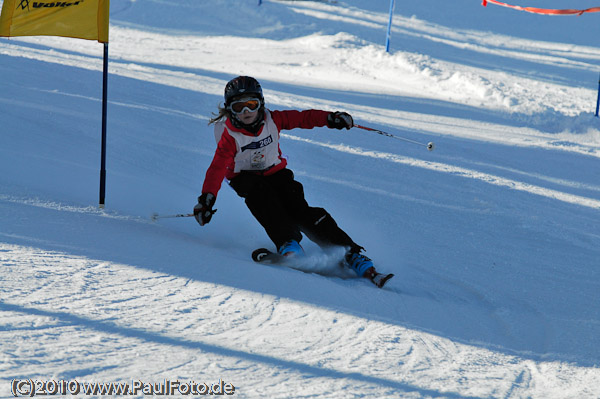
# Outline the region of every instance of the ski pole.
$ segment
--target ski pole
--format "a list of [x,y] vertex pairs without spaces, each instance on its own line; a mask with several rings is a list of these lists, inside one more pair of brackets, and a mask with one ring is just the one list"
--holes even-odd
[[354,124],[353,127],[355,127],[380,134],[381,135],[393,138],[426,147],[429,151],[432,151],[435,147],[434,143],[430,142],[426,144],[401,137],[376,129],[360,125]]
[[158,219],[169,218],[191,217],[195,216],[193,215],[195,214],[184,214],[164,215],[160,215],[157,213],[153,213],[151,216],[152,221],[157,221]]

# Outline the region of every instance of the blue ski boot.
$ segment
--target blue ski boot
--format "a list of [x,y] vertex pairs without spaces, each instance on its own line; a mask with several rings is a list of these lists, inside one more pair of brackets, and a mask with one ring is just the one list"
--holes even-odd
[[360,250],[356,251],[351,250],[345,254],[345,260],[347,264],[350,268],[354,270],[359,277],[367,277],[366,274],[369,269],[374,268],[374,265],[371,259],[360,253]]
[[361,248],[359,249],[351,249],[345,256],[345,260],[348,266],[356,272],[358,276],[369,278],[377,287],[382,288],[390,278],[391,279],[395,274],[382,274],[377,272],[371,259],[360,253]]
[[286,257],[295,257],[304,255],[304,250],[296,240],[290,240],[281,245],[278,250],[279,254]]

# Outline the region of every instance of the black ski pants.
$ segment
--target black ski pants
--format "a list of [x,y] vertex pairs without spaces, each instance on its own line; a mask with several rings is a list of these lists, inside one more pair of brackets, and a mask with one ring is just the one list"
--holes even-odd
[[358,247],[346,233],[340,228],[332,217],[324,208],[310,207],[305,199],[302,184],[295,180],[292,170],[283,169],[269,176],[244,171],[231,180],[230,184],[240,197],[244,198],[247,206],[253,215],[264,228],[267,234],[274,243],[278,250],[281,245],[290,240],[302,241],[302,232],[310,239],[322,247],[337,246],[352,248]]

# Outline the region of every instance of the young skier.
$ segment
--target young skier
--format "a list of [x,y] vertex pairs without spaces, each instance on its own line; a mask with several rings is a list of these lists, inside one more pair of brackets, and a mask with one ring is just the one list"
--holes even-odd
[[340,246],[346,248],[345,261],[357,274],[368,278],[380,287],[394,275],[383,275],[376,271],[371,260],[360,252],[365,249],[354,242],[337,224],[330,214],[323,208],[312,207],[306,202],[302,184],[295,180],[292,170],[286,168],[288,162],[282,155],[279,145],[280,131],[297,128],[308,129],[325,126],[338,129],[350,129],[353,125],[353,118],[347,112],[329,112],[317,110],[298,110],[272,111],[266,108],[261,86],[255,78],[240,75],[228,82],[224,91],[225,105],[218,108],[218,113],[208,124],[215,124],[214,132],[217,145],[213,160],[206,173],[201,195],[193,212],[200,226],[209,223],[215,211],[213,207],[224,177],[239,196],[244,198],[247,206],[253,215],[263,227],[282,256],[301,256],[305,254],[300,244],[302,233],[321,247]]

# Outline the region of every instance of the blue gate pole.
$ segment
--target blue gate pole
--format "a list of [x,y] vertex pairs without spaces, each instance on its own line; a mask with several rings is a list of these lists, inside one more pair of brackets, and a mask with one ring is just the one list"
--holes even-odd
[[258,5],[260,6],[262,4],[262,0],[258,0]]
[[597,101],[595,117],[599,117],[600,103],[600,79],[599,77],[598,94]]
[[386,52],[390,53],[389,52],[390,43],[391,29],[393,17],[394,4],[394,0],[390,0],[389,22],[388,25],[386,39]]
[[101,163],[100,178],[99,201],[99,208],[103,209],[105,205],[106,177],[106,154],[107,132],[106,134],[107,126],[107,89],[108,67],[108,43],[104,42],[103,76],[102,106],[102,120],[101,143]]

